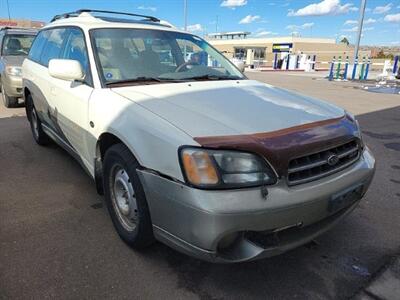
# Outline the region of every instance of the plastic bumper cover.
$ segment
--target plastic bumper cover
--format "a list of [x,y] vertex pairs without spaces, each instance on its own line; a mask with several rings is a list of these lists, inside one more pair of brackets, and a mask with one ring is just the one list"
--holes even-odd
[[[290,187],[282,179],[278,184],[268,187],[268,198],[262,197],[260,188],[215,191],[194,189],[181,183],[172,181],[145,170],[139,171],[149,206],[156,238],[161,241],[180,251],[204,260],[219,262],[234,262],[250,260],[276,255],[308,242],[329,228],[355,207],[370,185],[375,169],[375,160],[367,147],[358,161],[344,170],[327,177],[301,185]],[[248,232],[263,235],[272,235],[279,240],[274,243],[254,243],[254,236],[249,238]],[[354,193],[351,202],[338,207],[341,209],[331,209],[331,203],[344,194]],[[220,249],[222,239],[233,235],[235,238],[227,249]]]

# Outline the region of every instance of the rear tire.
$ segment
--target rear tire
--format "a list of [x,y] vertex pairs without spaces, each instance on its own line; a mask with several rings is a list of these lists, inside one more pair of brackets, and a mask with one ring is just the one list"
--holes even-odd
[[136,170],[139,166],[139,164],[130,151],[124,144],[117,144],[110,147],[106,152],[103,163],[104,174],[103,179],[106,203],[113,223],[116,230],[124,242],[130,246],[137,249],[145,248],[154,242],[154,239],[151,219],[144,191]]
[[43,146],[48,144],[50,140],[46,133],[43,131],[42,124],[37,114],[37,112],[34,106],[32,97],[29,93],[26,98],[26,108],[28,120],[29,120],[32,133],[33,137],[37,144]]
[[3,85],[0,82],[0,90],[1,96],[3,103],[6,108],[12,108],[17,106],[18,104],[18,98],[14,97],[10,97],[6,95]]

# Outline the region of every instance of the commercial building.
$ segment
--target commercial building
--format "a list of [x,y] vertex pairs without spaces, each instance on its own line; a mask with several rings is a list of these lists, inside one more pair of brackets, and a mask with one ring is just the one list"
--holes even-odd
[[[344,60],[347,56],[352,60],[354,53],[354,47],[341,43],[336,43],[335,39],[317,38],[308,38],[292,36],[284,37],[258,38],[254,38],[248,37],[249,32],[228,32],[226,33],[215,33],[207,36],[207,38],[210,43],[229,58],[237,58],[245,60],[246,62],[253,61],[257,64],[271,66],[274,60],[275,53],[278,53],[280,57],[289,54],[305,54],[311,57],[315,55],[317,61],[329,61],[335,56],[337,59],[340,55]],[[359,57],[369,56],[371,51],[364,50],[359,52]],[[242,38],[236,38],[240,36]]]
[[35,21],[23,19],[5,19],[0,18],[0,28],[3,27],[14,27],[33,28],[39,28],[43,27],[46,23],[41,21]]

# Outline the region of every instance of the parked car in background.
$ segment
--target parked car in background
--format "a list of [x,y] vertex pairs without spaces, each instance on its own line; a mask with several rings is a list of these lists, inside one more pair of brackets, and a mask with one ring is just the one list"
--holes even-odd
[[15,107],[18,103],[18,98],[22,98],[22,62],[27,56],[33,41],[37,33],[35,29],[5,27],[0,29],[0,91],[3,103],[7,107]]
[[338,222],[355,208],[369,187],[375,168],[375,159],[363,141],[358,123],[352,115],[333,105],[246,78],[232,63],[200,37],[180,30],[152,16],[127,14],[141,20],[114,18],[104,14],[116,13],[92,10],[81,10],[58,16],[40,31],[23,65],[23,84],[27,115],[35,141],[40,145],[55,141],[77,159],[94,180],[98,193],[103,194],[116,231],[125,242],[136,249],[148,246],[156,239],[182,252],[212,262],[237,262],[257,259],[278,254],[308,242]]

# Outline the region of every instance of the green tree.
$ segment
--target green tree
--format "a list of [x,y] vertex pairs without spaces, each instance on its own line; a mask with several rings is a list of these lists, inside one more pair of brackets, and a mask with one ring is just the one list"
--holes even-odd
[[347,38],[346,37],[342,37],[344,38],[339,42],[345,44],[348,46],[349,44],[349,42]]

